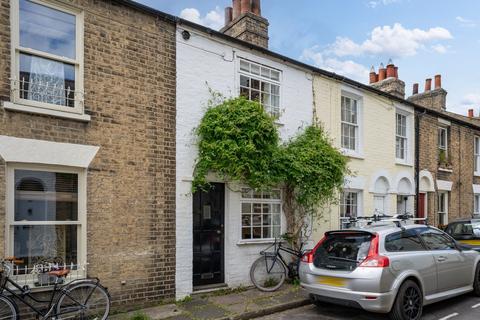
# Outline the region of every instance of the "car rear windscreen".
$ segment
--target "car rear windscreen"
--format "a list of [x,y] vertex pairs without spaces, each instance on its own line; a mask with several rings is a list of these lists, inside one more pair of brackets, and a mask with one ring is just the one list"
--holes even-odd
[[354,270],[367,256],[370,247],[370,243],[373,235],[366,233],[349,232],[347,233],[336,233],[328,234],[327,237],[317,249],[314,255],[314,266],[320,268],[335,270]]

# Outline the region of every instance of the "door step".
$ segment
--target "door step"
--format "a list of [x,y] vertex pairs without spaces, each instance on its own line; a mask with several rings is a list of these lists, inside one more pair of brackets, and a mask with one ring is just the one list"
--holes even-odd
[[228,285],[224,283],[219,283],[221,284],[216,284],[197,286],[193,287],[194,294],[205,293],[206,293],[227,288],[228,288]]

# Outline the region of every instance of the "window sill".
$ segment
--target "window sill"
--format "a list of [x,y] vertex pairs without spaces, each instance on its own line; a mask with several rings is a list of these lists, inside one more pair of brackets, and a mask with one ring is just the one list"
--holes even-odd
[[273,244],[275,241],[275,239],[260,239],[256,240],[239,240],[241,241],[237,242],[237,246],[251,245],[268,244]]
[[480,172],[474,172],[474,176],[476,177],[480,177]]
[[341,153],[345,156],[352,158],[363,160],[365,159],[364,155],[358,152],[351,150],[342,148],[341,151]]
[[90,115],[84,114],[79,114],[54,110],[46,109],[19,104],[14,103],[6,101],[2,102],[2,106],[5,110],[19,112],[35,114],[46,115],[66,119],[84,122],[90,122],[91,120]]
[[400,165],[404,166],[413,167],[413,163],[408,162],[397,159],[396,160],[396,165]]
[[454,171],[451,169],[443,168],[439,167],[438,170],[439,171],[448,173],[452,173]]

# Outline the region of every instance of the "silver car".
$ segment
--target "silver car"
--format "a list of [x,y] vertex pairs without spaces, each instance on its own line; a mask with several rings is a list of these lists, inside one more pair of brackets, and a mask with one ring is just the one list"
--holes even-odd
[[301,286],[306,289],[315,304],[320,305],[325,302],[363,308],[368,311],[389,314],[392,320],[420,319],[423,306],[445,299],[473,291],[475,295],[480,296],[480,253],[467,246],[458,243],[441,230],[421,224],[406,225],[383,222],[378,222],[367,226],[327,232],[324,237],[313,250],[303,256],[299,268]]

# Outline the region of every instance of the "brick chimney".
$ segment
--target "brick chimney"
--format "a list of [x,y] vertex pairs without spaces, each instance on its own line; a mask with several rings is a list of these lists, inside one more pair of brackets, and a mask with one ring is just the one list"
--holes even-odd
[[446,111],[446,101],[447,91],[442,88],[441,79],[441,75],[435,75],[434,82],[434,89],[431,88],[432,84],[432,79],[430,78],[426,79],[425,84],[425,88],[424,92],[420,93],[418,91],[418,84],[414,84],[414,87],[412,96],[408,97],[407,100],[419,105],[429,108],[435,109],[439,111]]
[[390,59],[385,69],[383,63],[380,65],[378,75],[375,71],[373,65],[370,74],[370,85],[375,88],[393,95],[403,99],[405,98],[405,82],[404,82],[398,78],[398,67],[394,65],[391,59]]
[[268,20],[261,16],[261,0],[232,0],[232,7],[227,7],[225,12],[226,12],[225,26],[219,31],[225,34],[239,39],[261,47],[268,48],[268,43],[269,39],[268,32],[268,28],[269,24]]

